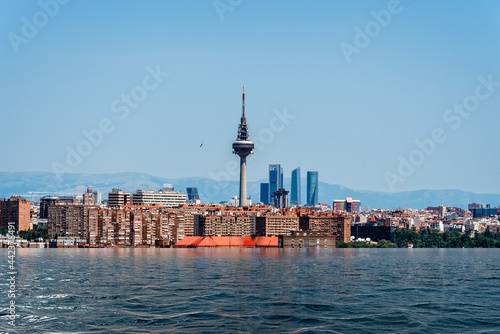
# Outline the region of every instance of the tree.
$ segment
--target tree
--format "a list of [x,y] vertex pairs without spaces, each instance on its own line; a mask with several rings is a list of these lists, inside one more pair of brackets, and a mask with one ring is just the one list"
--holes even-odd
[[437,230],[429,229],[421,229],[418,233],[414,230],[400,229],[395,230],[395,242],[398,247],[402,248],[406,248],[408,243],[414,244],[414,247],[419,248],[485,248],[500,248],[500,234],[495,234],[490,231],[486,231],[483,233],[476,233],[475,238],[471,238],[469,231],[462,234],[459,232],[446,232],[442,233]]
[[19,233],[20,237],[26,240],[34,240],[38,238],[41,238],[45,240],[48,239],[48,231],[47,227],[37,226],[39,225],[33,225],[33,229],[31,229],[27,231],[20,231]]
[[395,248],[397,247],[396,244],[393,243],[389,241],[383,239],[379,241],[377,245],[377,248]]

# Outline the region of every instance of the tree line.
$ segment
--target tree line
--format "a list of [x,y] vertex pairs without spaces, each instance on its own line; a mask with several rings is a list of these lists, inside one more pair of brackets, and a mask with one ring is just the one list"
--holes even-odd
[[446,232],[442,233],[435,229],[421,229],[418,231],[414,229],[409,229],[397,228],[394,233],[394,243],[387,240],[381,240],[376,244],[372,244],[365,242],[353,241],[355,242],[337,242],[335,247],[340,248],[407,248],[409,244],[413,244],[413,248],[500,248],[500,234],[495,234],[487,230],[482,233],[476,233],[473,238],[470,232],[461,233],[459,232]]
[[421,229],[417,231],[413,229],[396,229],[394,233],[394,241],[398,248],[404,248],[408,247],[408,244],[413,244],[413,248],[500,248],[500,234],[495,234],[487,230],[483,233],[476,233],[474,237],[472,237],[470,232],[461,233],[459,232],[447,232],[441,233],[436,229]]
[[[27,231],[21,231],[17,232],[17,236],[18,236],[25,240],[34,240],[38,238],[42,238],[44,240],[48,240],[48,229],[47,227],[39,226],[35,224],[34,226],[33,224],[33,229],[31,229]],[[6,227],[2,226],[0,226],[0,235],[7,235],[8,231]]]

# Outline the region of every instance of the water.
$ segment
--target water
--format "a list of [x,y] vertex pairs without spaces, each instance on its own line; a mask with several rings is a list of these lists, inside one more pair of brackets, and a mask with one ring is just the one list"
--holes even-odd
[[[500,271],[499,250],[492,249],[19,249],[17,255],[17,283],[21,293],[16,300],[18,316],[15,329],[17,333],[291,333],[500,333]],[[3,274],[0,291],[1,314],[7,312],[7,250],[0,250],[0,265]],[[0,332],[14,332],[5,315],[0,320]]]

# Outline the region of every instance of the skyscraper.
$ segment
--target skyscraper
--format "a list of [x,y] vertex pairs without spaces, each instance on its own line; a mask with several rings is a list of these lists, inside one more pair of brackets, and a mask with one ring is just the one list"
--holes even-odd
[[233,153],[240,157],[240,181],[239,202],[239,206],[241,207],[245,206],[247,202],[246,179],[246,157],[253,153],[254,144],[249,138],[250,135],[248,129],[248,125],[246,124],[245,109],[245,99],[244,88],[243,86],[242,103],[242,114],[238,130],[237,140],[232,145],[233,149]]
[[278,189],[275,193],[274,192],[275,198],[273,205],[277,208],[283,209],[288,207],[288,191],[282,188]]
[[261,183],[260,186],[260,202],[261,202],[266,205],[270,204],[269,203],[270,197],[269,187],[269,183]]
[[307,174],[307,205],[313,205],[318,204],[318,189],[319,185],[318,176],[318,172],[316,171],[308,171]]
[[270,164],[269,167],[269,188],[270,198],[269,202],[274,204],[274,200],[275,196],[274,193],[279,189],[283,188],[283,172],[280,164]]
[[301,203],[301,181],[300,166],[292,171],[291,178],[291,191],[290,204],[295,205],[300,205]]
[[188,200],[195,200],[200,199],[199,196],[198,189],[195,187],[188,187],[186,188],[187,192]]
[[201,201],[199,195],[198,188],[194,187],[188,187],[186,188],[187,192],[187,204],[191,204],[189,205],[196,204],[201,204]]

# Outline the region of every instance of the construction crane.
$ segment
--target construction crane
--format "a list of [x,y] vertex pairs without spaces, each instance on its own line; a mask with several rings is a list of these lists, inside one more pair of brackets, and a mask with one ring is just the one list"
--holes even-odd
[[[47,192],[29,192],[26,194],[14,195],[17,196],[26,197],[24,198],[31,196],[31,201],[33,202],[35,194],[47,194]],[[42,195],[38,195],[36,196],[40,196]]]

